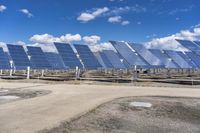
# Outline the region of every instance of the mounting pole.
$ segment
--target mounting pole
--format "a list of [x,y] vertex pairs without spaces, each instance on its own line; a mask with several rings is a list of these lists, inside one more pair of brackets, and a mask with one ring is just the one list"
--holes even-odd
[[80,72],[78,66],[76,66],[75,72],[75,76],[76,80],[79,78],[79,74]]
[[30,79],[30,66],[28,66],[27,69],[27,79]]
[[8,75],[12,76],[13,72],[13,61],[10,61],[10,67],[11,65],[10,74]]
[[137,81],[137,67],[138,66],[134,65],[134,70],[133,74],[132,81]]
[[41,77],[44,77],[44,70],[42,70],[42,74]]

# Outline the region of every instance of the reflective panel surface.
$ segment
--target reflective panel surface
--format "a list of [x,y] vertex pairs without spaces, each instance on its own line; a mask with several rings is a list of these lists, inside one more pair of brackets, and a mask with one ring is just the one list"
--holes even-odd
[[32,66],[32,69],[52,69],[52,66],[51,66],[46,58],[46,57],[44,53],[40,47],[37,47],[27,46],[28,51],[27,52],[30,57],[30,61]]
[[186,60],[179,55],[176,51],[168,50],[164,50],[165,55],[166,54],[175,62],[181,67],[179,68],[191,68],[193,67],[189,65]]
[[103,67],[101,65],[92,52],[87,45],[79,45],[78,44],[74,45],[74,46],[78,53],[80,58],[82,61],[84,65],[84,68],[89,69],[95,69]]
[[7,47],[9,51],[9,54],[12,60],[13,60],[13,64],[15,68],[16,69],[20,69],[18,70],[22,69],[26,70],[28,66],[32,67],[27,55],[23,47],[24,46],[19,45],[15,45],[7,44]]
[[143,46],[144,45],[139,44],[129,43],[129,44],[141,57],[153,67],[164,67],[164,63],[157,57],[153,55],[155,54],[150,53],[152,52],[150,51]]
[[45,55],[48,61],[52,67],[53,69],[57,70],[62,69],[66,69],[64,63],[61,58],[59,54],[51,52],[45,52]]
[[102,58],[107,59],[108,59],[111,64],[112,64],[113,68],[121,69],[126,68],[125,66],[121,61],[121,60],[114,51],[110,50],[103,50],[101,55],[105,56]]
[[119,54],[125,59],[128,64],[129,62],[129,65],[133,67],[133,66],[137,65],[138,66],[147,66],[148,64],[142,59],[129,47],[128,46],[126,43],[122,42],[110,41]]
[[8,56],[3,50],[3,48],[0,48],[0,69],[3,69],[1,70],[6,69],[10,69],[11,67],[10,66],[10,62]]
[[165,66],[165,68],[179,68],[179,66],[171,59],[165,54],[160,50],[158,49],[149,49],[149,51],[150,51],[158,58],[163,61],[163,62]]
[[65,65],[66,67],[71,68],[76,68],[76,66],[80,68],[84,68],[83,67],[76,55],[72,48],[69,44],[61,43],[54,43],[55,46]]
[[198,68],[200,68],[200,56],[199,56],[192,52],[185,52],[186,55],[195,63]]

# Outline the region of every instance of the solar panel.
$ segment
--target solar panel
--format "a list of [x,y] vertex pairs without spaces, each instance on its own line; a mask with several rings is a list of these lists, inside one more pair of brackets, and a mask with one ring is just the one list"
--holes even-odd
[[129,48],[127,44],[123,42],[110,41],[119,54],[127,61],[125,62],[128,62],[131,67],[132,65],[132,67],[136,65],[139,66],[147,66],[147,65],[144,60],[139,57],[136,53],[133,53],[135,52],[130,49],[132,48]]
[[200,41],[194,41],[194,43],[198,45],[199,47],[200,45]]
[[200,68],[200,57],[192,52],[185,52],[186,55],[195,63],[198,68]]
[[141,44],[129,43],[129,44],[142,58],[149,64],[153,67],[164,67],[164,63],[157,57],[155,56],[147,49],[142,45]]
[[179,68],[179,66],[165,54],[164,53],[163,54],[161,50],[157,49],[149,49],[149,51],[151,51],[155,56],[161,60],[162,60],[163,64],[164,62],[165,68]]
[[103,67],[101,65],[96,58],[92,52],[87,45],[80,45],[76,44],[75,46],[74,44],[75,49],[76,49],[84,65],[84,68],[89,69],[94,69]]
[[200,53],[200,46],[199,46],[191,41],[185,40],[175,40],[177,41],[183,46],[188,49],[192,51],[199,51]]
[[111,62],[103,52],[99,52],[100,55],[102,60],[106,67],[107,68],[114,68],[114,67]]
[[[200,48],[200,41],[194,41],[194,43],[198,45]],[[196,51],[193,51],[200,56],[200,50]]]
[[188,65],[189,63],[191,67],[192,65],[192,68],[198,68],[198,67],[187,55],[180,51],[177,51],[178,54],[188,62]]
[[122,60],[122,62],[125,66],[126,68],[130,68],[130,69],[134,67],[131,67],[131,65],[118,53],[116,53],[118,57]]
[[103,50],[101,54],[104,59],[108,59],[111,64],[112,64],[113,68],[122,69],[127,68],[125,66],[121,61],[121,60],[114,51],[110,50]]
[[28,66],[32,67],[27,55],[23,47],[24,46],[19,45],[15,45],[7,44],[7,46],[9,53],[14,65],[15,69],[22,70],[26,70]]
[[40,47],[37,47],[27,46],[28,51],[27,52],[30,57],[30,61],[33,69],[52,69],[52,66],[51,66],[46,58],[45,54],[44,53]]
[[171,59],[172,57],[172,61],[173,59],[180,67],[181,68],[193,68],[186,62],[188,61],[184,61],[186,60],[182,58],[179,54],[174,51],[170,50],[164,50],[165,54],[167,54]]
[[3,48],[0,48],[0,69],[10,69],[11,68],[8,56],[6,54],[3,50]]
[[107,68],[100,54],[100,52],[95,52],[94,54],[98,61],[101,65],[103,69],[106,69]]
[[79,60],[72,48],[69,44],[61,43],[54,43],[55,46],[58,51],[58,52],[60,55],[66,67],[70,68],[74,68],[73,69],[77,67],[82,68],[82,65]]
[[48,61],[52,67],[53,69],[58,70],[62,69],[66,69],[66,68],[63,61],[62,60],[59,54],[51,52],[45,52],[45,55]]

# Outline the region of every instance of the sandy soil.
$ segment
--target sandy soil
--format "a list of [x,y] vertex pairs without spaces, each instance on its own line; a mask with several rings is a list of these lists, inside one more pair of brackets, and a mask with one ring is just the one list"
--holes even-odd
[[[200,133],[200,126],[199,128],[200,121],[200,99],[192,98],[186,98],[164,97],[131,97],[127,98],[123,98],[112,101],[102,105],[96,109],[91,111],[85,115],[70,122],[66,122],[62,124],[58,127],[50,130],[43,131],[43,133],[95,133],[155,133]],[[130,106],[134,102],[143,102],[152,104],[152,106],[146,107],[140,107]]]
[[166,87],[144,87],[134,86],[102,85],[79,85],[57,84],[50,84],[28,83],[9,83],[1,82],[0,84],[1,88],[14,89],[18,88],[30,90],[47,90],[52,92],[48,94],[38,97],[31,98],[12,102],[4,104],[0,104],[0,132],[7,133],[31,133],[40,131],[46,129],[50,129],[54,127],[58,127],[62,122],[72,120],[72,119],[82,115],[100,105],[103,103],[110,101],[116,98],[131,96],[175,96],[196,97],[200,97],[200,89],[196,88],[192,88],[184,87],[186,88]]

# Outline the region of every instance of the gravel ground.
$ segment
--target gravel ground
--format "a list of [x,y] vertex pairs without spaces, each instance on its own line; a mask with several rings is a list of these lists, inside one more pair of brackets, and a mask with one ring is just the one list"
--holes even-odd
[[[64,122],[58,127],[48,130],[41,131],[44,133],[200,133],[200,99],[195,98],[171,97],[129,97],[127,98],[123,98],[112,101],[102,105],[86,114],[85,115],[75,119],[70,122]],[[138,107],[130,106],[130,102],[147,102],[152,104],[152,107],[149,108],[145,107]]]

